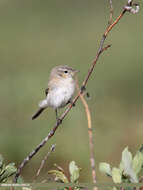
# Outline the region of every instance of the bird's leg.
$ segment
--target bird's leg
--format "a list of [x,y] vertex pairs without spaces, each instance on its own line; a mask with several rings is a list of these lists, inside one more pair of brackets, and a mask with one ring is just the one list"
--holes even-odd
[[56,117],[57,123],[61,123],[62,121],[58,116],[58,111],[59,110],[55,109]]
[[58,113],[57,109],[55,109],[56,117],[57,122],[58,120]]

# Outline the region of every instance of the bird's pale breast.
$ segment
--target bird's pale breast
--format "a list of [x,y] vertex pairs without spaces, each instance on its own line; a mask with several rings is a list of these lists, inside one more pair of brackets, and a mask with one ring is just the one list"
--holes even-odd
[[75,83],[73,79],[71,78],[67,78],[69,79],[65,79],[61,81],[56,82],[58,83],[53,87],[52,87],[47,96],[47,100],[48,106],[55,108],[57,108],[64,107],[67,103],[72,97],[74,93],[75,89]]

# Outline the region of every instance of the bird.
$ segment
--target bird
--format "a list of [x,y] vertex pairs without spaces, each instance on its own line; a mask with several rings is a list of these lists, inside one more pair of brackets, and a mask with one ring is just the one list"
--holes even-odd
[[74,77],[77,72],[79,72],[80,71],[72,68],[67,65],[58,65],[60,66],[56,66],[51,70],[48,83],[48,86],[45,91],[46,98],[39,103],[39,108],[37,112],[32,116],[32,120],[36,119],[46,108],[51,107],[55,110],[56,115],[56,119],[57,121],[59,120],[58,115],[58,109],[61,108],[65,107],[67,104],[72,103],[72,97],[75,91],[76,85],[76,83]]

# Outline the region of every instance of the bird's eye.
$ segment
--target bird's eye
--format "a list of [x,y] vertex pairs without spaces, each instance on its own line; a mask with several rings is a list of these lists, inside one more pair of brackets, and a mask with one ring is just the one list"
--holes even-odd
[[66,71],[65,69],[64,73],[68,73],[67,69]]

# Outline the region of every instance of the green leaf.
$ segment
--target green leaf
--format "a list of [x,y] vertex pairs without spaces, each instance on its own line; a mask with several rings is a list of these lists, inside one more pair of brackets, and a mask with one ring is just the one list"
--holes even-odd
[[14,163],[11,163],[7,165],[3,170],[0,176],[0,182],[6,182],[7,178],[16,173],[17,170]]
[[71,183],[77,182],[76,181],[78,180],[79,176],[80,168],[78,168],[78,167],[75,163],[75,161],[71,161],[69,165],[69,170],[71,177],[70,175]]
[[119,167],[121,174],[123,172],[124,168],[122,161],[121,160]]
[[138,174],[142,168],[143,164],[143,153],[139,151],[138,151],[134,157],[132,162],[133,170],[134,170],[136,174]]
[[110,164],[103,162],[102,161],[99,165],[99,171],[107,175],[112,176],[111,171],[111,169]]
[[122,174],[119,168],[115,168],[115,166],[112,170],[112,178],[114,183],[121,183],[122,181]]
[[123,166],[124,170],[124,174],[128,176],[129,176],[129,180],[133,183],[138,183],[138,181],[137,176],[133,169],[132,164],[132,154],[128,151],[128,147],[127,147],[123,150],[122,155],[122,160],[121,165]]
[[63,172],[56,170],[52,170],[48,171],[48,173],[56,176],[56,179],[54,180],[59,181],[59,180],[62,181],[64,183],[69,183],[68,179],[67,178],[64,174]]

